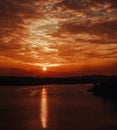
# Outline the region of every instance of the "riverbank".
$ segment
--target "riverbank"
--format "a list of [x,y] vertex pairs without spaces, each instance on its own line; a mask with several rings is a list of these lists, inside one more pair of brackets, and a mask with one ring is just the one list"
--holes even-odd
[[94,95],[100,96],[106,98],[112,99],[116,99],[117,101],[117,77],[114,77],[107,80],[108,81],[101,82],[94,84],[93,88],[88,90],[89,91],[94,93]]
[[95,84],[106,81],[111,78],[117,78],[117,76],[109,76],[97,75],[93,75],[91,76],[85,76],[69,77],[60,78],[52,77],[18,77],[2,76],[0,78],[0,86],[11,85],[9,86],[18,85],[16,86],[27,85],[29,86],[34,85],[39,85],[54,84]]

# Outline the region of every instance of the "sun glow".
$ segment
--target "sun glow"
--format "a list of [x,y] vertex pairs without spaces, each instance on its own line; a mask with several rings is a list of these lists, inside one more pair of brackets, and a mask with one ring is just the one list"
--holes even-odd
[[47,71],[47,68],[45,67],[42,68],[43,71]]

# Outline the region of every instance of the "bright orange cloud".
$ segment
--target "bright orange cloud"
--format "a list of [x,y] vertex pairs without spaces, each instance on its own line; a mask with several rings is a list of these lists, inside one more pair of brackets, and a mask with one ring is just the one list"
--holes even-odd
[[[0,2],[0,61],[1,67],[5,66],[6,67],[5,63],[9,63],[7,67],[29,68],[35,70],[40,70],[40,67],[45,66],[52,68],[56,71],[61,73],[71,74],[74,67],[75,67],[73,73],[76,74],[94,73],[103,72],[107,71],[107,73],[111,74],[111,71],[116,73],[116,67],[117,55],[117,37],[116,39],[117,33],[117,2],[113,0],[107,0],[103,1],[99,0],[50,0],[37,0],[28,0],[30,1],[22,0],[5,0]],[[64,68],[68,65],[67,70],[63,69],[63,72],[58,70]],[[92,66],[92,69],[88,70],[88,66]],[[107,67],[109,69],[103,69]],[[51,73],[53,72],[51,69]]]

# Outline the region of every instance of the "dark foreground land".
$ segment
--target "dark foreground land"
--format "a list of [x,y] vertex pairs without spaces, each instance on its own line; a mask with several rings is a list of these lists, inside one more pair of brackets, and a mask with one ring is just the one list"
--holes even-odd
[[98,84],[98,83],[107,81],[111,79],[117,79],[117,76],[107,76],[93,75],[91,76],[83,76],[75,77],[59,78],[52,78],[44,77],[46,78],[42,77],[44,78],[40,77],[42,78],[38,77],[18,77],[2,76],[0,78],[0,85],[13,85],[11,86],[16,85],[20,86],[23,85],[29,85],[27,86],[34,85],[39,85],[54,84],[82,84],[87,83]]
[[96,83],[95,83],[93,88],[88,91],[92,91],[95,95],[107,98],[113,99],[117,99],[117,77],[112,77],[107,80]]

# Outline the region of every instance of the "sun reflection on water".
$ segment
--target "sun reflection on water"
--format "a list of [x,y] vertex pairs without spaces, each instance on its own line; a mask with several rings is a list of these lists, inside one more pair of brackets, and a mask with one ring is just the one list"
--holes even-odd
[[48,111],[47,102],[47,92],[46,88],[43,88],[41,94],[41,108],[40,112],[41,118],[40,116],[41,120],[42,128],[47,128],[47,119],[48,113],[47,109]]

